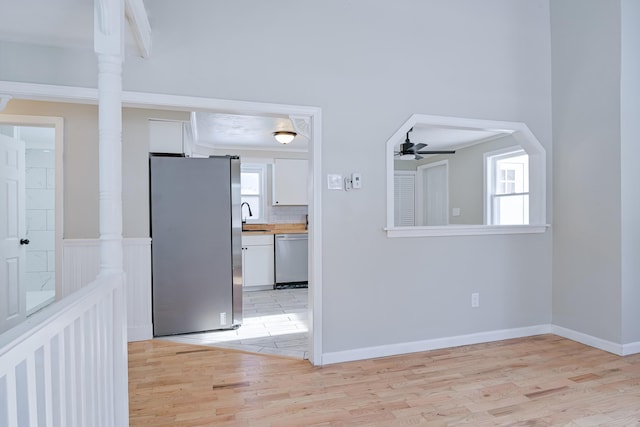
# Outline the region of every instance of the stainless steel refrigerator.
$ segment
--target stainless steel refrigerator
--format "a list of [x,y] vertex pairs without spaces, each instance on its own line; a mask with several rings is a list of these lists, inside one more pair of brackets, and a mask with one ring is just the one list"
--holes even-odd
[[214,156],[207,158],[189,158],[171,155],[150,154],[150,203],[152,250],[152,284],[153,324],[154,336],[160,336],[212,330],[237,328],[242,322],[242,281],[240,183],[240,161],[238,157],[224,156]]

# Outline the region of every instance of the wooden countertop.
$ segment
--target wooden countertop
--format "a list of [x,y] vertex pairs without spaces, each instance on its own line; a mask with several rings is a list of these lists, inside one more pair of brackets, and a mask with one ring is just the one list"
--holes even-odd
[[243,235],[263,235],[286,234],[307,234],[304,223],[287,223],[285,224],[245,224],[244,226]]

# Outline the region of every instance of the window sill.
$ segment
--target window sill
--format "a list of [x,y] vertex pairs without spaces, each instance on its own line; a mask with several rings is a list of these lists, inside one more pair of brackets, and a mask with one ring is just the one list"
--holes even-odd
[[513,234],[529,234],[544,233],[550,225],[546,224],[540,225],[458,225],[436,226],[408,227],[394,227],[385,229],[388,238],[409,237],[425,237],[448,236],[494,235]]

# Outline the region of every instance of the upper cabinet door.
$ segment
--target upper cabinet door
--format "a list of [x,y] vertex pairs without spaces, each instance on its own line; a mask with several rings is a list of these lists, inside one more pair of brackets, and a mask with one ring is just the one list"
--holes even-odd
[[156,153],[184,154],[183,129],[183,123],[180,121],[175,121],[155,120],[151,119],[148,121],[149,129],[149,152]]
[[308,160],[300,159],[275,159],[273,173],[273,206],[290,205],[308,205]]

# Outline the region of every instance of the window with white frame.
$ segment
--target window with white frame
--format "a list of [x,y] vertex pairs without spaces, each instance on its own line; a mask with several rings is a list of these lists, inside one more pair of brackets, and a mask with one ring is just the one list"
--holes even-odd
[[[265,222],[265,203],[266,195],[265,191],[266,169],[266,164],[255,163],[243,163],[241,166],[241,202],[243,203],[242,210],[242,219],[249,223],[261,223]],[[249,206],[243,204],[247,203]]]
[[488,225],[522,225],[529,224],[529,158],[526,152],[519,147],[486,154],[486,186],[487,192],[486,201]]

